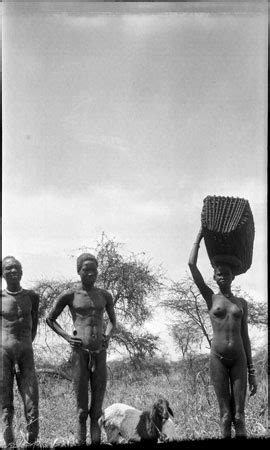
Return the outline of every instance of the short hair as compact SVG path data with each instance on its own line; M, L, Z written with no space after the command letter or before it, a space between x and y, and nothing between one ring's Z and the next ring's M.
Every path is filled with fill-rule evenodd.
M84 253L80 255L79 256L77 259L77 272L79 272L82 266L85 261L91 261L95 263L98 268L98 262L95 256L89 253Z
M10 259L14 260L19 267L20 267L20 268L22 272L22 264L13 256L7 256L5 257L4 257L2 261L1 273L2 275L3 271L6 261Z

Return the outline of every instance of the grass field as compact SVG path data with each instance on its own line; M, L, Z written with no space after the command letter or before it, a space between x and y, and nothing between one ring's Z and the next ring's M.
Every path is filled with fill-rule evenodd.
M208 369L208 356L195 359L191 359L183 363L179 362L167 363L161 359L153 359L136 368L132 366L128 360L114 361L108 364L108 383L104 403L104 407L116 402L123 402L142 409L148 409L160 395L166 397L169 401L174 414L174 420L179 441L220 438L219 427L219 415L216 398L212 386L209 382ZM39 443L40 447L71 446L75 445L75 405L71 382L59 376L40 372L38 374L40 395L40 432ZM264 437L267 429L267 405L268 394L266 365L266 358L259 354L255 360L258 376L258 391L256 396L251 398L247 395L246 410L246 421L248 436L253 438ZM25 447L25 422L23 414L22 403L15 387L15 430L18 446Z

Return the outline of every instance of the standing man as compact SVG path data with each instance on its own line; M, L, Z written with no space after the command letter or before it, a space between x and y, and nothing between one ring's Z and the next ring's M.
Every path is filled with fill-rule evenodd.
M6 256L2 262L2 275L6 282L7 286L1 293L1 327L2 331L1 352L1 359L3 370L3 388L1 393L3 432L3 436L6 446L15 446L15 438L12 424L14 415L13 394L14 375L23 401L25 416L27 424L27 440L28 444L34 444L37 439L39 430L38 407L39 400L37 379L35 372L32 343L36 335L38 320L39 295L30 290L26 290L21 287L20 282L22 275L22 264L12 256Z
M77 271L81 279L81 285L75 288L67 290L58 296L53 307L46 320L48 325L59 335L63 337L72 346L73 382L77 405L77 445L86 445L86 422L89 413L91 422L90 427L91 440L93 444L99 444L101 435L98 420L102 413L102 406L106 388L107 375L106 360L106 350L111 336L116 326L116 320L113 301L111 294L105 290L94 286L97 276L98 262L92 254L84 253L77 258ZM66 306L70 309L74 325L73 337L64 331L56 320ZM104 311L108 314L109 321L104 334ZM88 389L89 379L91 391L91 403L89 409L88 400Z

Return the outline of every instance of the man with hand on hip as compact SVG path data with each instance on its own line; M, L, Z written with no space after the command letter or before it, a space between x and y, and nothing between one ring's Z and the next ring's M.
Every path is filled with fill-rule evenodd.
M72 348L73 383L77 405L77 445L86 445L86 423L89 413L90 419L90 429L91 441L94 445L100 443L101 432L98 424L98 420L102 413L102 406L106 389L107 375L106 359L109 340L116 327L116 318L114 309L113 298L109 292L94 285L97 277L98 261L91 253L83 253L77 259L77 271L81 279L81 283L78 287L65 291L58 296L53 307L46 320L47 324L59 335L69 342ZM69 308L75 329L72 336L65 331L57 322L58 317L66 306ZM108 314L109 321L104 334L104 311ZM89 408L88 401L88 386L90 380L91 402Z

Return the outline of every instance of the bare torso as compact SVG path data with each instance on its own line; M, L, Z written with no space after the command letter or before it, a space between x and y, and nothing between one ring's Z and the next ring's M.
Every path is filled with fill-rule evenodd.
M22 293L14 295L10 294L3 290L1 296L2 336L2 347L11 352L17 352L26 349L32 349L32 301L28 291L23 289Z
M250 340L248 334L248 323L247 316L248 311L247 302L242 298L235 297L231 291L231 284L235 277L234 272L234 266L221 262L214 266L214 278L219 288L219 294L214 294L212 290L205 282L197 266L197 260L200 243L203 237L203 232L201 228L191 250L189 261L189 266L194 280L207 305L213 330L213 337L211 345L210 362L210 372L213 385L219 404L221 423L221 430L223 438L230 438L232 422L234 424L236 437L246 437L244 412L247 380L247 368L249 375L249 386L253 396L256 392L257 387L252 360Z
M233 359L239 355L244 349L241 333L241 321L243 314L243 299L233 296L228 299L225 295L220 294L214 294L212 298L212 307L209 312L213 330L212 350L225 358Z
M89 292L84 289L79 289L74 292L73 297L69 303L69 307L71 312L76 333L76 337L81 339L83 347L91 351L99 351L102 345L103 329L103 317L106 304L106 297L104 292L100 289L93 287Z

